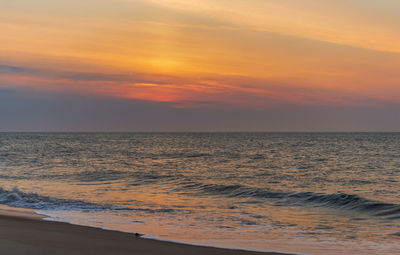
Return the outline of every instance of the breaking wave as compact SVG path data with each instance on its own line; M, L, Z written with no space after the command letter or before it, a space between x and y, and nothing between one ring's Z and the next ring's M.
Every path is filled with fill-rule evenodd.
M171 213L177 210L174 209L164 208L157 209L149 208L135 208L121 207L105 205L101 205L78 200L60 199L58 198L40 195L36 193L26 193L22 191L17 187L15 187L11 190L6 190L0 187L0 204L2 204L13 207L22 208L42 210L67 210L90 211L102 211L106 210L117 211L143 211L149 213Z
M325 194L309 192L295 192L273 191L262 189L247 187L240 185L227 185L205 184L197 183L193 182L184 184L180 189L190 189L195 191L199 195L203 194L212 195L221 195L229 197L256 198L261 203L266 200L281 206L302 206L306 205L315 207L328 208L350 211L361 213L376 217L380 217L388 219L400 219L400 205L371 200L355 195L340 193ZM69 210L92 211L112 210L115 211L144 211L150 213L173 213L176 209L163 208L159 209L147 208L131 208L97 204L78 200L61 199L53 197L45 196L34 193L26 193L15 187L11 190L6 190L0 187L0 204L7 205L13 207L44 210Z
M193 183L187 183L182 187L185 189L192 189L196 190L196 193L201 193L210 195L223 195L229 197L235 197L263 199L274 202L278 205L293 206L302 206L306 205L316 207L322 207L342 210L353 211L370 215L370 216L383 217L390 219L400 219L400 205L371 200L355 195L338 192L338 193L327 194L308 192L296 192L274 191L264 189L247 187L240 185L224 185Z

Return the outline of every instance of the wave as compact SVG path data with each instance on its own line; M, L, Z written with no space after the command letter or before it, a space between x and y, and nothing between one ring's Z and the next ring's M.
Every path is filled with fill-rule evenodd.
M103 210L112 211L143 211L149 213L172 213L178 210L175 209L163 208L134 208L122 207L107 205L102 205L78 200L60 199L58 198L40 195L36 193L26 193L22 191L17 187L15 187L11 190L6 190L0 187L0 204L2 204L13 207L22 208L42 210L66 210L89 211L105 211Z
M103 210L112 209L112 207L95 204L77 200L60 199L52 197L40 195L35 193L25 193L21 191L18 187L15 187L11 190L6 190L0 187L0 204L8 205L9 206L14 207L31 209L60 210L76 209L77 210Z
M274 191L237 185L228 185L204 184L193 182L186 182L180 189L186 189L195 190L195 195L220 195L228 197L258 199L258 203L269 201L281 206L308 206L324 208L329 208L350 211L391 220L400 220L400 205L371 200L355 195L343 193L337 193L327 194L308 192L296 192ZM133 208L104 205L77 200L62 199L40 195L36 193L26 193L15 187L11 190L6 190L0 187L0 204L7 205L13 207L43 210L68 210L91 211L140 211L150 213L173 213L183 209L157 208Z
M337 209L356 212L366 214L372 216L390 219L400 219L400 205L371 200L357 195L349 194L338 192L339 193L326 194L310 192L295 192L275 191L264 189L247 187L242 185L228 185L206 184L191 182L186 184L182 187L185 189L192 189L196 190L196 193L212 195L223 195L228 197L245 198L253 198L260 199L260 203L266 200L273 202L277 205L292 206L308 206Z

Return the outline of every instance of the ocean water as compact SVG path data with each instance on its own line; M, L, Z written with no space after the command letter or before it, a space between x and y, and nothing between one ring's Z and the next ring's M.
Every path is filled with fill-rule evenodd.
M220 247L293 252L300 254L400 254L400 134L396 133L81 133L0 133L0 203L14 207L34 209L52 220L143 234L149 238Z

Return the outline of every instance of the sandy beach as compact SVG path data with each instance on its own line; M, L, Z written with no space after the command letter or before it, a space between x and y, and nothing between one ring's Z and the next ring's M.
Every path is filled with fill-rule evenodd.
M277 253L266 253L236 250L221 249L180 244L141 238L132 234L74 225L65 223L45 221L38 215L31 214L29 211L14 211L13 209L3 210L0 213L0 254L5 255L24 255L28 254L33 255L37 254L43 255L66 254L77 255L82 254L86 255L131 254L155 255L157 254L176 255L183 254L202 255L207 254L211 255L228 254L232 255L239 254L245 255L266 254L272 255Z

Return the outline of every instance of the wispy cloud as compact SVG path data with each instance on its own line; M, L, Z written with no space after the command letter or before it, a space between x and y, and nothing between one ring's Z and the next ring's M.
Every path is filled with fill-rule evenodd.
M28 70L26 69L21 67L13 66L4 65L0 65L0 73L18 73L25 72Z
M5 9L0 10L0 29L2 33L0 48L0 86L6 89L30 89L43 92L69 93L155 102L163 102L167 107L184 108L211 108L223 105L231 107L235 105L254 109L289 104L318 106L325 105L371 105L377 102L400 102L399 74L400 56L397 52L399 35L396 29L400 25L393 12L382 8L370 1L353 0L344 2L330 0L314 2L301 0L277 1L259 1L164 0L70 1L53 2L20 0L9 2ZM367 9L376 6L379 13L368 14ZM386 20L378 19L387 13Z

